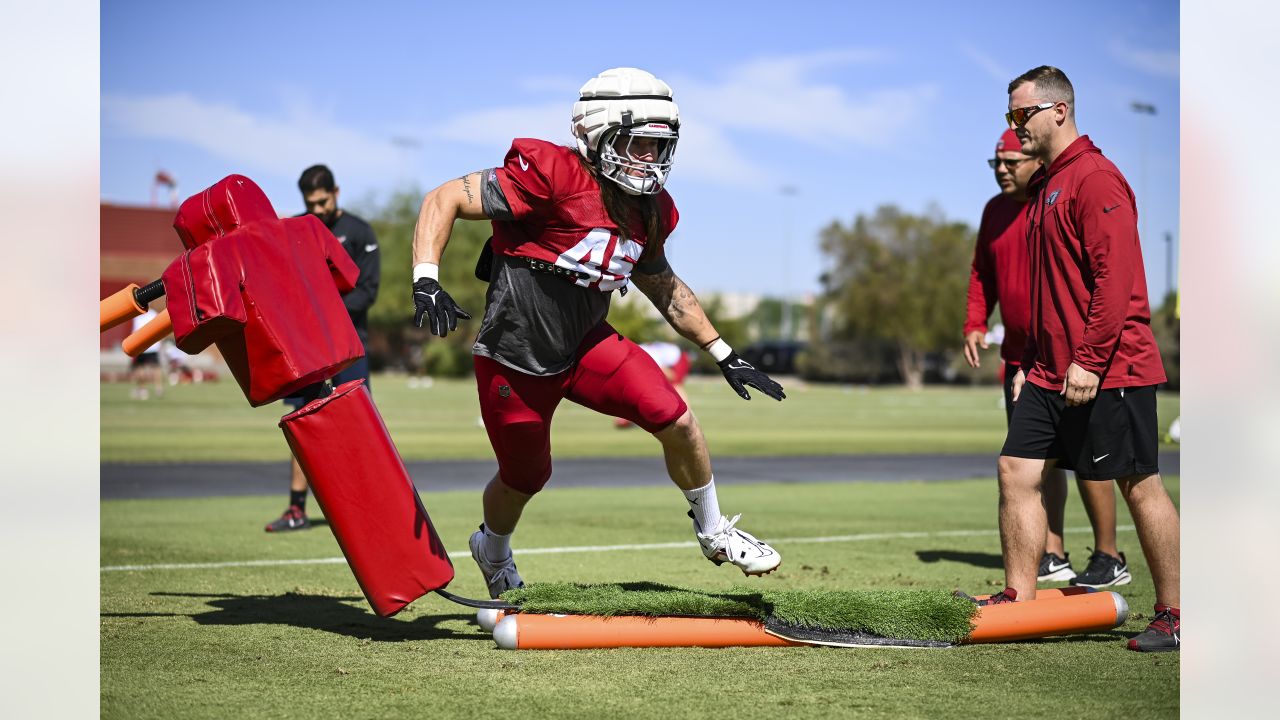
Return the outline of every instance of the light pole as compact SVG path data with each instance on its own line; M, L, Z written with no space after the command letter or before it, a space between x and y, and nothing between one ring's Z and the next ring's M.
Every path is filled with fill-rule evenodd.
M1150 199L1147 194L1147 138L1146 123L1140 121L1140 188L1142 200L1145 208L1139 210L1140 236L1146 235L1148 209L1150 209ZM1131 104L1131 109L1134 113L1155 117L1157 108L1152 104L1133 100Z
M784 227L782 262L783 268L783 295L781 305L781 321L780 334L782 340L791 340L793 335L790 301L791 283L790 284L791 225L792 203L789 199L794 197L797 193L797 189L793 186L788 185L780 188L780 193L784 199L784 207L783 211Z

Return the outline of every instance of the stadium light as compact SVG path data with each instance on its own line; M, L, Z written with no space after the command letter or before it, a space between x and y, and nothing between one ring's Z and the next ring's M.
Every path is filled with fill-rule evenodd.
M1148 188L1147 177L1147 136L1146 123L1139 120L1140 149L1140 177L1139 181L1142 201L1147 204L1150 200L1147 192ZM1152 104L1134 100L1130 105L1131 110L1136 114L1154 117L1157 113L1156 107ZM1139 211L1140 236L1145 237L1148 225L1147 218L1150 214L1150 205L1146 208Z
M793 335L790 302L790 294L791 290L790 273L792 202L788 199L795 197L798 193L798 189L791 185L784 185L778 190L784 199L784 213L783 264L783 295L781 305L780 331L781 339L786 340L793 340Z

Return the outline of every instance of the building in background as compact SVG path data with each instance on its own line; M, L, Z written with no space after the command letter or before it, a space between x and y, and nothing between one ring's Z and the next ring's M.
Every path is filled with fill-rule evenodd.
M101 203L100 208L100 298L105 298L132 283L143 285L159 278L165 269L185 249L172 225L176 210L169 208L129 206ZM121 342L130 333L131 324L127 322L100 334L101 368L105 377L120 372L127 373L129 360L121 348ZM211 349L187 360L191 367L203 369L222 365L215 349ZM162 299L152 304L157 310L165 308Z

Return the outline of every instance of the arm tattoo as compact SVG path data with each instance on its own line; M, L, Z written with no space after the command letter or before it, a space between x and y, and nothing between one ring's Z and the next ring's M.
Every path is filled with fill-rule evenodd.
M690 309L697 306L697 300L693 293L683 281L669 267L661 272L653 275L633 275L632 279L639 289L644 292L667 321L678 328L679 324L685 317Z
M668 319L674 323L683 318L691 308L697 305L697 301L693 292L684 282L673 276L675 282L669 303L668 314Z
M471 174L462 176L463 189L468 199L468 204L474 204L474 197L470 182Z

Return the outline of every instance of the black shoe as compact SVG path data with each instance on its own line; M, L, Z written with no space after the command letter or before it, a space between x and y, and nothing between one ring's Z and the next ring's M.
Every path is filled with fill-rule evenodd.
M266 525L265 532L281 532L306 529L310 528L311 525L304 510L295 505L291 505L279 518Z
M1040 561L1037 580L1041 582L1061 582L1071 580L1077 576L1069 561L1069 553L1061 557L1051 553L1045 553Z
M1156 604L1156 616L1145 631L1129 640L1128 649L1142 652L1176 652L1180 650L1180 610L1164 605Z
M1121 551L1119 559L1096 549L1092 554L1086 570L1071 580L1071 585L1099 588L1129 584L1132 578L1128 570L1125 555Z

